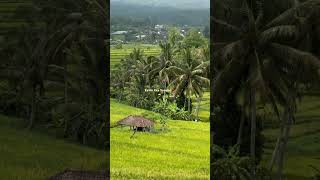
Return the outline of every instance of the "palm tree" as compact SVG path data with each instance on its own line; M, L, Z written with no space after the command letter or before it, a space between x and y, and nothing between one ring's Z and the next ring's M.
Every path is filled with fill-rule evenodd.
M173 65L173 59L176 52L176 50L172 44L168 42L160 42L159 45L161 49L161 53L159 57L160 58L155 59L154 62L153 67L155 68L150 72L153 76L158 76L160 83L164 85L164 88L167 88L167 84L171 83L170 82L169 73L168 75L167 68Z
M284 79L276 80L271 73L282 75L286 75L288 67L293 64L297 64L302 61L305 69L309 69L309 73L314 73L320 66L319 60L311 54L300 50L290 46L290 43L284 43L295 40L300 34L299 27L295 22L295 15L298 11L309 10L320 5L319 1L308 1L294 8L289 9L272 20L268 23L265 23L264 16L265 10L262 2L258 1L257 5L253 5L255 1L248 2L243 0L241 8L237 10L238 16L246 18L242 28L227 21L213 17L212 19L215 24L229 32L233 32L235 39L231 42L215 43L223 48L216 51L213 57L215 61L215 68L218 72L211 89L214 93L213 100L218 103L222 103L224 99L230 91L238 82L243 81L247 82L249 86L249 98L248 102L250 106L251 132L251 158L255 161L256 107L256 96L258 89L268 97L275 111L278 112L277 107L276 100L280 100L284 95L282 89L287 87ZM255 178L255 167L252 170L252 178ZM277 67L273 66L274 69L270 68L271 64L279 66Z
M44 96L45 91L44 84L46 78L49 55L45 48L48 46L48 39L45 33L41 33L42 29L38 30L34 29L24 31L25 35L19 40L20 44L20 48L12 58L18 64L14 64L15 67L12 69L21 69L23 73L22 73L20 78L22 83L20 93L31 99L30 100L30 112L28 128L29 129L33 128L35 121L37 117L37 108L41 97Z
M193 59L191 51L189 48L185 48L187 49L182 50L182 56L183 58L181 62L175 66L172 66L166 69L169 73L174 75L174 78L170 85L173 87L173 90L176 97L182 93L185 93L188 98L188 110L191 115L191 98L194 93L197 97L201 97L203 94L203 85L209 84L209 79L205 77L204 78L205 73L205 69L208 65L208 62L202 62L198 60L194 59Z

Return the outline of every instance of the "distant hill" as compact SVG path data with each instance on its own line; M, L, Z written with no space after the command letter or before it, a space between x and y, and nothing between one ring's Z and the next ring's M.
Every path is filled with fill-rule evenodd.
M150 3L142 4L137 2L136 4L123 2L124 1L128 1L133 2L137 0L112 0L111 5L111 22L115 18L119 18L119 17L123 18L140 19L148 19L154 23L159 24L174 24L187 25L204 26L209 25L210 10L209 8L205 9L188 9L176 8L172 6L169 7L150 5ZM174 0L175 4L177 2ZM163 0L166 1L168 2L168 0Z
M151 6L164 7L172 7L180 9L209 9L210 7L210 0L111 0L111 4L114 3L132 4L141 5Z

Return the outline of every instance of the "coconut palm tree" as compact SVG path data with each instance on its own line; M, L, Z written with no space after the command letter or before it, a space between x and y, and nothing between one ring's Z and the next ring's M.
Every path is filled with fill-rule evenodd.
M175 66L172 66L166 69L168 73L173 74L174 78L171 83L170 86L172 86L175 96L177 96L181 94L181 93L185 93L188 98L188 110L191 115L191 98L194 93L197 97L201 97L203 93L203 86L209 84L209 79L205 77L205 69L208 65L208 62L202 62L193 58L192 55L191 49L187 48L182 50L182 58L183 58L181 62Z
M161 52L159 58L154 58L154 62L153 67L155 68L151 71L151 75L152 73L153 77L158 76L160 83L164 85L164 88L167 88L167 86L170 82L169 73L168 75L167 68L171 66L172 66L174 61L173 59L176 52L176 50L172 44L168 42L160 42L159 45L161 49Z
M240 7L235 14L244 18L242 27L235 25L229 20L224 20L213 17L212 20L219 28L222 28L229 32L233 32L234 38L232 42L224 42L220 43L214 42L222 48L216 51L213 57L215 61L215 69L219 70L212 85L213 99L216 103L221 103L231 90L238 82L243 81L247 82L249 86L249 99L251 126L251 157L254 162L255 155L256 107L256 96L259 89L260 93L265 92L276 112L276 101L284 97L282 89L287 87L284 78L276 81L271 79L271 72L281 75L285 75L291 65L300 63L302 61L305 69L310 73L315 73L320 66L320 62L316 57L309 53L295 48L291 46L300 34L299 26L296 22L296 18L294 15L298 12L303 12L305 13L318 6L320 2L311 0L304 3L296 7L289 9L273 19L269 23L265 22L264 16L265 12L263 1L249 1L243 0ZM272 70L269 66L273 64L281 65ZM254 167L252 170L252 178L256 177Z
M13 72L18 70L22 70L22 73L20 73L19 78L21 81L19 94L24 96L28 98L30 106L30 111L28 127L30 130L34 125L35 121L37 117L37 110L40 99L44 95L45 91L44 84L46 78L48 62L49 56L46 50L48 43L48 39L46 35L43 31L43 29L31 29L27 30L23 30L24 36L18 40L20 49L16 53L16 54L10 57L13 61L15 63L9 71Z

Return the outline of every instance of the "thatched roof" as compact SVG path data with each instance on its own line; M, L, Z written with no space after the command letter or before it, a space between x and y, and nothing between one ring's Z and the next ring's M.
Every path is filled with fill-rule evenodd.
M66 169L66 170L48 179L51 180L107 180L111 179L107 176L107 173L103 171L88 171L74 170Z
M119 121L118 122L119 125L124 125L138 127L149 127L154 125L154 122L141 116L133 116L131 115Z

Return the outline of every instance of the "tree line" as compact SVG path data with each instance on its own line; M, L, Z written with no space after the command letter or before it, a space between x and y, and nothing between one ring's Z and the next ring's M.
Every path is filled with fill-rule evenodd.
M192 95L198 97L198 105L200 105L204 90L209 87L209 49L208 42L200 32L192 30L188 33L186 37L181 36L180 32L175 28L170 30L168 39L159 43L159 47L161 51L159 56L145 56L142 49L134 49L132 53L127 57L121 60L119 64L115 65L114 69L111 73L111 96L121 101L128 103L133 106L161 112L167 115L170 113L165 113L166 106L172 105L170 102L176 105L183 117L180 116L176 118L188 119L192 116L184 116L187 114L192 115L191 104ZM169 89L170 93L166 92L159 94L159 92L146 92L145 89L158 89L165 90ZM162 107L159 103L163 103ZM184 110L188 112L183 113Z
M300 1L283 0L279 1L243 0L214 2L215 11L211 20L214 25L212 44L214 50L212 68L213 81L210 88L213 93L212 99L214 104L210 112L215 112L215 119L213 119L213 131L217 144L227 148L236 145L240 155L250 158L250 162L245 165L239 163L241 159L235 162L240 168L232 172L221 173L221 167L227 166L224 159L236 160L227 156L221 159L212 156L213 168L217 168L216 174L227 178L233 175L238 179L257 179L261 178L257 168L262 151L261 141L257 143L261 129L259 125L263 119L258 113L259 109L271 107L274 114L278 118L280 132L269 164L266 170L271 172L276 165L275 179L285 179L283 172L286 150L291 128L295 121L295 113L299 107L298 100L307 89L314 89L318 86L320 67L319 52L316 45L319 41L319 27L320 1L316 0ZM222 130L228 131L221 121L237 123L238 127L231 141L223 142Z
M1 43L0 58L0 95L0 111L5 114L20 117L25 125L29 129L42 127L54 129L60 136L78 141L84 144L102 147L106 146L108 128L107 99L108 67L107 28L109 26L107 1L101 0L88 1L84 0L76 1L69 0L43 1L34 0L30 5L17 8L15 16L24 20L24 25L3 35L5 40ZM25 16L26 13L33 16Z

